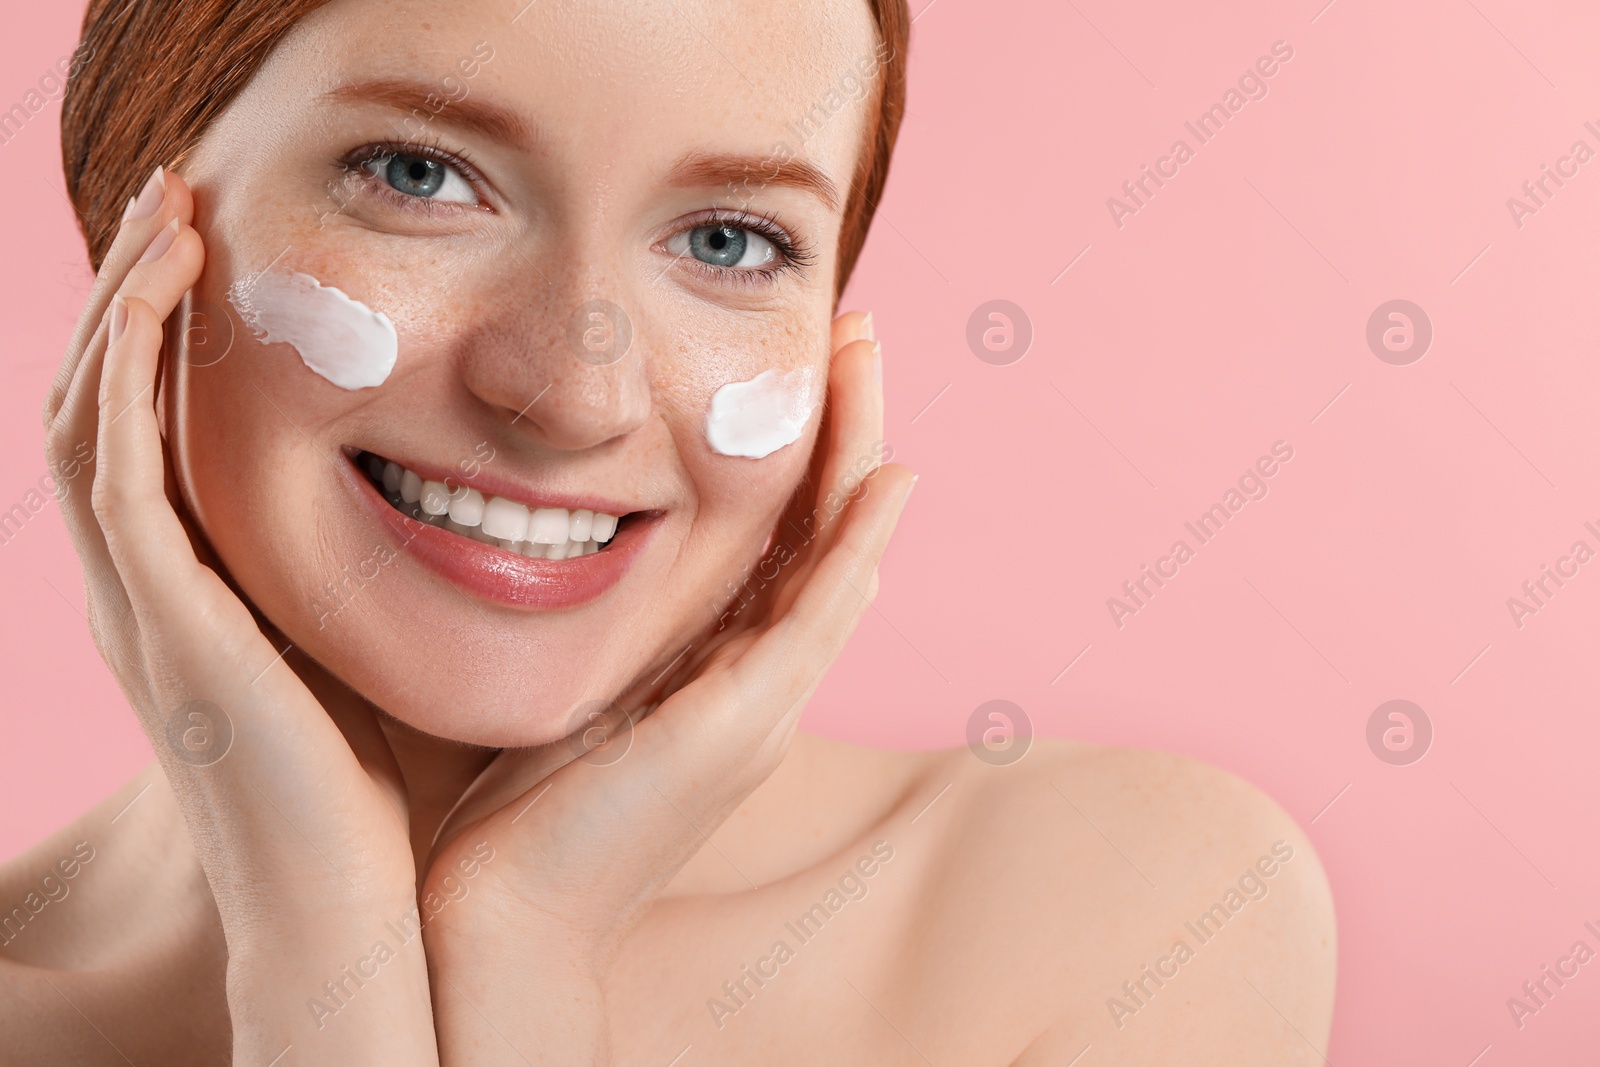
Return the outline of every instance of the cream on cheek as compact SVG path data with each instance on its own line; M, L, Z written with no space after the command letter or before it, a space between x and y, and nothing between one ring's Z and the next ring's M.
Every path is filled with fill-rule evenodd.
M389 317L304 273L272 270L239 278L229 290L228 300L262 344L287 343L296 349L307 367L335 385L350 391L376 386L385 381L396 363L399 337Z
M815 384L818 369L807 365L781 374L776 369L767 369L750 381L726 383L712 397L705 424L706 439L711 448L718 454L758 459L764 458L799 439L817 403Z

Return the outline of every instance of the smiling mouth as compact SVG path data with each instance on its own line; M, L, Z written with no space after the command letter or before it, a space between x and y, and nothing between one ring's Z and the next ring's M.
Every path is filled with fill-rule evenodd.
M486 494L473 488L430 481L395 462L363 450L355 457L356 465L391 506L411 519L529 558L564 560L601 552L611 543L620 524L630 518L591 510L548 507L531 508L515 500Z

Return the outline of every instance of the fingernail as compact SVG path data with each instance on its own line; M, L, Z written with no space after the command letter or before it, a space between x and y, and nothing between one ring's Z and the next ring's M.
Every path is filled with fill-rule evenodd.
M873 367L877 386L881 392L883 383L882 370L881 343L875 341L873 349Z
M115 344L125 330L128 317L128 310L126 300L119 295L113 298L108 334L108 345Z
M171 224L163 228L156 236L137 262L142 263L156 259L163 255L172 245L175 240L181 225L180 220L174 219Z
M907 489L902 501L902 507L904 507L916 484L921 475L914 475Z
M864 339L875 340L875 336L873 318L873 314L869 311L862 321L860 329L860 337Z
M148 218L155 214L164 198L165 190L165 180L163 167L158 166L136 198L131 200L123 221L137 220Z

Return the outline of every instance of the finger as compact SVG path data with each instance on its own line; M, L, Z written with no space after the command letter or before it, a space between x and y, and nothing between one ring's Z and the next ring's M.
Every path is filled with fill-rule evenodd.
M835 351L847 344L858 339L875 340L875 335L871 312L847 312L838 316L833 320L831 328L831 351Z
M843 511L843 500L853 495L865 477L878 467L882 452L883 402L878 369L881 363L881 344L862 339L850 343L836 353L830 369L829 403L832 417L830 426L831 440L821 476L822 529ZM818 547L825 551L832 538L825 538Z
M152 394L163 341L162 317L145 299L116 296L109 311L108 342L97 402L98 443L90 503L119 574L130 593L145 592L170 584L172 578L194 563L193 551L165 496L162 446Z
M881 348L877 342L863 339L850 342L836 353L830 368L829 408L825 422L827 436L825 456L815 472L817 490L808 514L790 516L778 532L802 558L792 568L772 601L774 613L781 614L793 601L811 568L829 551L837 536L838 521L852 499L869 493L869 482L886 452L883 437L883 402L878 370Z
M113 296L118 291L154 237L176 217L186 225L192 223L194 206L192 196L186 184L175 175L158 168L133 198L119 225L119 231L98 272L83 311L77 323L65 357L54 379L43 409L45 426L51 426L87 352L97 335L103 336L103 318Z
M717 670L716 664L667 700L634 729L633 751L644 765L661 767L671 781L724 781L732 788L704 790L708 815L741 788L752 788L775 767L804 703L822 679L877 592L873 577L915 479L906 467L896 464L880 468L878 485L870 495L853 500L843 516L834 545L801 582L791 607Z
M143 253L153 257L137 264L124 278L116 293L126 299L138 299L149 305L163 322L169 316L199 277L204 265L205 253L199 233L175 218L159 231ZM98 396L103 365L107 322L101 322L58 409L51 430L51 437L65 446L95 436L96 405L90 400Z
M648 688L658 693L671 692L746 631L787 608L810 567L832 545L836 520L853 496L866 492L864 486L887 452L882 433L881 347L874 340L851 336L871 329L871 313L850 313L834 320L834 340L846 339L830 359L828 397L817 442L806 475L774 529L769 561L775 563L782 577L769 591L761 594L759 608L738 608L730 625L726 615L708 639L700 641L692 656Z
M627 811L638 833L629 853L679 862L704 842L700 828L718 826L779 764L808 696L815 690L876 592L872 578L914 480L905 467L885 467L881 490L850 505L835 545L810 576L792 611L752 639L724 668L713 665L634 728L624 772L588 775L593 792L582 797L584 805L608 811ZM556 808L563 800L558 787L544 803ZM560 775L606 769L575 766Z
M196 278L203 258L195 259L182 236L193 217L193 200L186 184L175 174L163 175L162 198L152 207L135 202L139 210L126 217L99 274L45 406L46 425L54 431L78 382L89 376L91 388L98 389L96 373L105 338L105 312L116 293L144 298L166 314ZM193 277L188 276L187 267L193 267Z
M833 352L829 366L829 383L820 460L811 472L819 501L841 489L841 475L858 465L849 456L860 456L862 443L873 444L881 438L882 409L881 392L881 347L877 346L871 312L850 312L836 317L832 327ZM862 349L860 343L870 344L871 358L867 365L872 371L871 383L861 372ZM843 487L846 495L852 490L853 482Z
M85 584L91 595L111 597L113 601L100 605L101 612L115 612L118 606L113 591L121 587L105 544L104 532L93 512L90 497L98 458L99 404L110 315L97 332L50 430L49 454L58 500L85 571ZM183 226L163 254L140 265L140 270L125 277L122 295L145 302L161 320L166 318L198 278L204 262L204 249L196 231Z
M144 669L137 676L149 691L129 694L190 817L235 833L234 841L274 842L248 859L233 858L229 870L248 873L252 863L276 862L271 849L300 847L279 821L313 842L324 832L330 850L344 850L342 813L316 810L323 792L305 785L362 781L361 760L380 772L392 802L397 795L398 775L380 763L382 754L375 724L347 744L333 718L282 658L291 650L271 645L244 603L215 572L201 563L165 491L164 451L152 396L163 337L162 318L146 300L114 297L98 407L99 436L91 504L136 623ZM197 698L221 708L237 741L217 764L191 765L163 741L168 717ZM323 690L330 704L354 695ZM351 887L357 872L334 868ZM385 856L382 870L410 859Z
M514 855L545 855L547 825L563 826L599 812L624 814L631 841L607 852L626 852L641 870L674 871L704 842L704 828L716 827L776 767L803 706L877 591L876 569L915 479L904 466L884 467L880 491L851 503L834 547L814 571L792 611L747 644L744 652L725 668L711 667L632 729L624 764L589 766L574 760L579 753L565 740L528 751L502 753L441 825L432 852L443 856L466 828L488 819ZM603 890L589 870L604 857L573 856L560 880L592 899ZM516 825L535 804L541 804L540 816Z
M756 693L776 684L779 705L786 692L791 701L799 700L818 683L877 592L873 578L916 479L906 466L893 464L879 468L873 493L852 499L839 524L833 545L798 586L792 603L729 669L738 687Z

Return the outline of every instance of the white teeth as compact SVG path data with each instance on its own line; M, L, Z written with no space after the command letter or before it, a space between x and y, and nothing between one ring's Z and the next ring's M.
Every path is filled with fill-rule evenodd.
M461 487L451 493L448 511L452 520L465 526L476 527L482 522L485 504L483 494L477 490L465 487Z
M422 486L420 500L422 510L427 514L437 516L446 514L449 509L449 492L441 482L425 481Z
M528 558L563 560L596 553L615 536L619 517L586 509L542 508L531 509L515 500L491 496L465 486L449 489L444 483L424 480L420 475L369 453L362 464L371 478L380 485L393 506L410 517Z
M569 526L569 517L566 509L558 508L540 508L532 511L527 537L534 542L547 545L560 545L568 540Z
M504 498L494 497L489 499L482 513L482 527L485 532L513 542L527 539L530 520L529 510L523 504Z
M573 541L582 542L590 540L594 512L586 509L580 509L571 511L569 522L569 539Z

